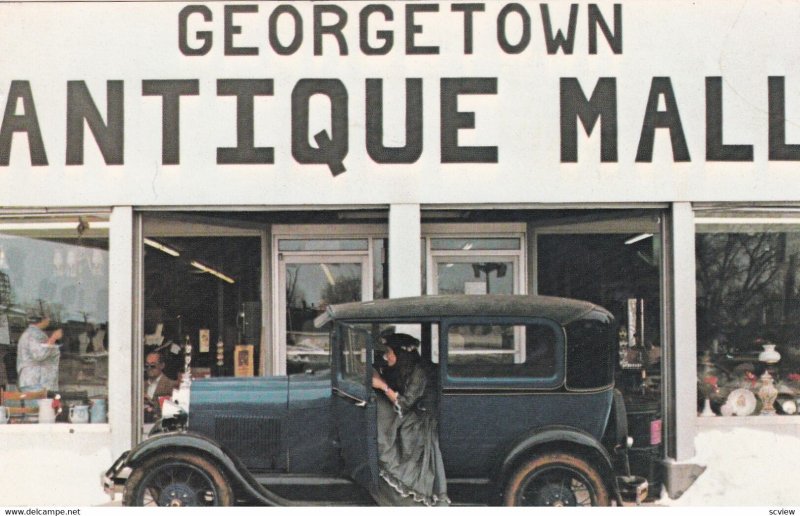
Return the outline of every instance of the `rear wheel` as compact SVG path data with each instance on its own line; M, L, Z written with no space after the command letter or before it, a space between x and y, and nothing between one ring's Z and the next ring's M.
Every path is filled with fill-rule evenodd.
M609 506L609 497L608 490L596 469L583 459L567 453L548 453L525 463L517 469L506 485L504 500L506 506Z
M191 506L231 506L233 501L232 491L225 478L218 468L210 461L203 457L184 452L167 452L144 462L132 472L125 485L123 504L127 506L170 506L174 507Z

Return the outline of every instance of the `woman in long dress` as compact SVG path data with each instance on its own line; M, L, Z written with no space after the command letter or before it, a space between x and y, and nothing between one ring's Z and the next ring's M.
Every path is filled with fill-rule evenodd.
M436 372L432 364L421 358L418 352L419 341L408 334L392 334L384 337L386 367L382 372L374 371L372 386L383 392L377 402L379 467L381 480L373 495L380 505L446 505L451 502L447 496L445 474L438 439Z

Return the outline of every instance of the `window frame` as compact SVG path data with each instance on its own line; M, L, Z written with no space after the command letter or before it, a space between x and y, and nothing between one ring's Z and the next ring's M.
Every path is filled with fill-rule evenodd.
M493 389L523 389L552 390L564 386L566 373L566 339L563 327L551 319L540 317L449 317L441 319L439 326L439 364L443 388L492 390ZM543 325L551 328L555 336L555 371L553 376L533 378L512 376L493 378L476 378L456 377L449 375L448 366L449 330L450 326L469 325L493 325L526 326L534 324Z

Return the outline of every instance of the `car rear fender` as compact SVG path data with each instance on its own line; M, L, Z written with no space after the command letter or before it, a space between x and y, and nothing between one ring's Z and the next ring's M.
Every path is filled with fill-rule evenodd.
M562 426L548 426L534 431L517 441L504 456L505 457L496 468L493 478L498 487L502 487L505 482L521 463L530 457L537 454L554 451L559 451L571 453L581 456L587 459L597 467L607 486L621 505L621 500L614 470L613 461L607 449L593 436L581 430L575 428Z
M186 451L204 456L211 460L218 466L236 494L240 497L245 497L261 504L275 506L298 505L298 503L280 496L272 492L260 485L238 458L227 451L222 446L205 436L188 432L174 432L157 435L146 440L130 451L126 459L124 466L134 469L152 457L156 457L167 451Z

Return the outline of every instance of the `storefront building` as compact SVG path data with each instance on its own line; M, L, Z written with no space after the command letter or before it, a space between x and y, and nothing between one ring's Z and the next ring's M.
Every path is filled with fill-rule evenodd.
M145 434L145 356L157 350L164 359L164 375L176 380L189 342L194 377L307 374L327 367L328 335L310 323L327 304L423 294L540 294L589 300L610 309L620 323L618 384L645 422L646 445L637 448L639 467L657 467L671 494L680 493L690 481L697 432L744 426L800 436L800 342L796 337L800 300L800 191L797 178L800 155L800 79L795 70L799 5L768 1L743 5L680 1L669 2L482 3L254 2L249 3L51 2L0 4L4 19L19 20L0 34L0 290L0 385L5 393L19 392L18 343L30 316L45 311L65 333L58 348L58 390L65 410L54 424L37 423L38 408L0 425L0 460L19 465L0 482L3 503L92 505L104 501L98 475ZM69 407L92 402L88 425L69 415Z

